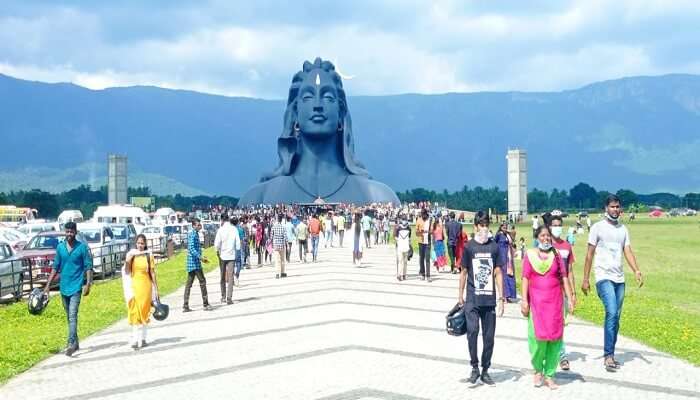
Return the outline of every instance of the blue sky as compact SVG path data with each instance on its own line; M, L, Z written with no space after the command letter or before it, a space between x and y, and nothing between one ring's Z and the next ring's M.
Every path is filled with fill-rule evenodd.
M345 75L356 76L344 84L352 95L522 90L543 91L572 89L596 81L636 75L654 75L677 72L700 74L700 1L623 0L611 1L364 1L340 2L318 1L277 2L273 1L50 1L4 1L0 11L0 73L26 79L54 82L72 82L95 89L114 86L152 85L230 95L283 98L292 76L305 60L319 56L334 61Z

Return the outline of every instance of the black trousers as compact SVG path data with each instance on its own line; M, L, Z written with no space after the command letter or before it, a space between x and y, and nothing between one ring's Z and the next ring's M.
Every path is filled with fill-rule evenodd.
M298 241L299 247L299 260L305 262L306 260L306 253L308 252L307 245L307 240L300 240Z
M365 230L367 231L364 231L365 240L366 244L366 247L369 248L372 246L370 245L371 239L371 233L369 230Z
M452 244L454 245L448 245L448 252L451 262L451 269L454 270L456 262L456 245Z
M419 244L419 264L420 268L419 271L419 275L423 276L430 277L430 244Z
M344 234L345 230L340 230L338 231L339 241L339 246L341 247L343 246L343 242Z
M287 242L286 245L286 250L285 257L286 255L286 260L289 264L290 260L291 253L292 247L292 242Z
M190 291L195 278L196 277L199 282L204 306L209 305L207 292L206 281L202 269L198 269L193 271L189 271L184 293L184 306L188 306L189 303Z
M479 361L477 349L477 342L481 322L482 339L483 343L481 365L483 369L488 369L491 364L491 360L493 352L496 323L496 317L495 306L471 306L466 305L465 310L467 329L467 339L471 362L470 363L473 368L479 368Z

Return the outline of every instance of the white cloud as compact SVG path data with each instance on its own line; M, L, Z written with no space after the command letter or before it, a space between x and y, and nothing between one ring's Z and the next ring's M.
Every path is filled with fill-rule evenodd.
M220 2L202 3L195 9L175 5L147 21L140 16L152 11L145 2L117 7L68 6L34 7L17 2L4 17L0 11L0 72L19 77L52 82L69 81L95 89L111 86L148 85L206 91L221 94L282 98L290 80L304 60L318 56L341 59L343 72L358 77L345 83L352 95L392 94L409 92L432 93L486 90L560 90L578 87L594 81L633 75L678 72L700 73L700 40L695 33L700 13L700 2L647 0L544 2L485 3L456 0L437 2L359 2L348 5L324 5L324 10L290 10L285 3L232 7Z

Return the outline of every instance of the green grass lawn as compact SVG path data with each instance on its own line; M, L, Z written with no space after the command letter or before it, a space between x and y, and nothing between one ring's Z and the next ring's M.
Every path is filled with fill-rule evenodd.
M45 358L62 350L65 346L67 338L67 324L60 297L53 296L46 310L39 316L29 315L25 301L0 307L0 385L13 376L24 371ZM121 278L107 281L96 281L89 296L82 298L79 316L79 337L84 338L127 316L126 307L123 297ZM184 284L186 280L185 260L187 252L180 252L171 259L158 265L157 269L160 291L162 296L172 292ZM214 251L212 247L204 251L211 261L217 260ZM205 271L215 268L215 261L204 265ZM170 304L171 309L178 310L181 304Z

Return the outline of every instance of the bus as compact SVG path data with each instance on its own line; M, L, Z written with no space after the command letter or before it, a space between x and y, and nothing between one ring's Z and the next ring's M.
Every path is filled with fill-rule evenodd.
M19 207L12 205L0 205L0 224L15 228L22 224L30 222L36 219L38 210L26 207Z

